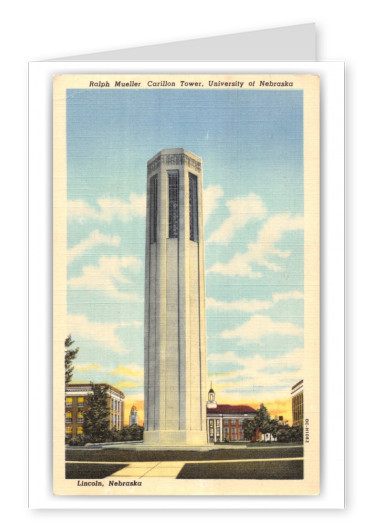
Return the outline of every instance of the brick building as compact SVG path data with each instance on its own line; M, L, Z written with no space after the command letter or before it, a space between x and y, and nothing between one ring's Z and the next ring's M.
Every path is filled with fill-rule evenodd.
M239 405L217 404L215 397L215 393L212 386L208 393L207 412L207 442L244 441L244 433L243 424L244 420L252 418L256 415L256 410L250 406L244 405Z
M66 437L75 437L83 433L84 414L89 408L88 398L92 391L91 384L67 384L65 391L65 431ZM118 430L122 429L124 425L123 416L124 393L116 388L108 384L101 383L99 385L107 387L107 406L109 409L108 417L109 429L114 428Z
M294 385L291 389L292 401L292 423L293 427L298 426L303 426L304 405L303 400L303 379Z

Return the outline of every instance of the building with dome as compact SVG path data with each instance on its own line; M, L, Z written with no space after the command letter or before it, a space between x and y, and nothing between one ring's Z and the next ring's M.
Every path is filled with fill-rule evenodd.
M129 426L136 425L138 425L138 416L137 409L135 405L133 405L130 411L129 420Z
M208 394L208 400L206 406L207 443L223 442L244 441L244 433L243 424L244 420L253 418L257 413L255 409L247 405L239 405L217 404L215 394L212 384Z
M217 408L217 403L215 399L215 393L211 382L211 386L209 390L208 395L207 409L212 409Z

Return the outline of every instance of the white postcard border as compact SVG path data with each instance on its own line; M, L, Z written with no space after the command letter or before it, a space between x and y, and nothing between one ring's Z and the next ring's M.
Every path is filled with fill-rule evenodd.
M344 336L344 293L344 222L343 217L344 201L344 151L343 140L344 120L343 63L250 63L246 62L226 63L91 63L79 62L30 63L30 143L29 166L30 207L30 261L29 360L30 390L29 407L30 439L29 444L30 506L34 508L220 508L338 508L343 506L344 474L343 436L344 432ZM318 74L321 78L322 116L322 161L321 165L322 253L322 420L321 426L323 455L322 466L322 494L317 497L211 497L180 498L163 497L117 498L79 497L60 497L52 495L52 283L51 251L52 233L52 171L51 142L52 120L51 112L53 75L65 73L94 73L104 73L292 73Z

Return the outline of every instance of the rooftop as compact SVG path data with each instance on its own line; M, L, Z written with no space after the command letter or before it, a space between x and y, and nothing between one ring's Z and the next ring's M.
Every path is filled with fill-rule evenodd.
M292 387L291 389L293 390L297 387L303 383L303 380L301 380L298 382L293 386Z
M202 161L201 157L200 157L192 152L183 148L169 148L161 150L148 160L147 164L149 164L155 159L162 155L170 155L185 154L195 159L200 162Z
M207 408L207 413L230 413L228 414L234 413L241 414L252 413L256 413L255 409L249 406L245 405L236 405L222 404L218 404L217 407Z
M81 382L83 383L70 383L65 386L65 390L68 391L70 390L73 391L77 388L88 387L86 388L91 388L91 383L85 382ZM115 387L111 385L106 383L101 382L95 385L105 386L109 389L119 394L120 394L124 399L125 395L122 391Z

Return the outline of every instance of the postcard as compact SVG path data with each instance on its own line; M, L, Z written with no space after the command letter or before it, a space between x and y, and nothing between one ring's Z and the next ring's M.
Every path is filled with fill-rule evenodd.
M320 491L320 174L320 81L317 75L243 74L147 74L57 75L53 83L53 254L54 400L53 405L54 491L55 495L181 495L318 495Z

